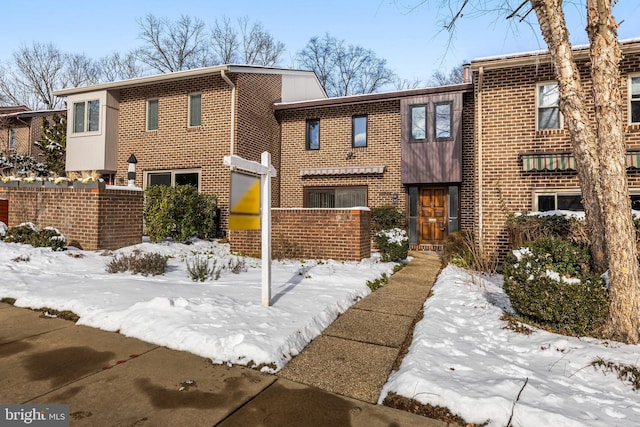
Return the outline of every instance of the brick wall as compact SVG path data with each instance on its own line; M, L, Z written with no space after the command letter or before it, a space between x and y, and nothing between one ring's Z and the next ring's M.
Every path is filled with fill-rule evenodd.
M524 172L518 155L524 153L572 151L568 132L566 128L558 130L536 130L536 83L555 80L553 68L549 62L531 60L532 64L485 70L482 89L482 111L476 111L476 131L478 127L478 121L482 119L482 236L487 256L503 259L508 250L508 239L506 225L507 215L515 212L534 210L534 190L547 189L579 189L579 183L576 171L540 171ZM625 54L621 67L621 79L623 120L627 121L627 73L640 71L640 53ZM588 108L593 109L589 63L586 59L577 61L586 95ZM640 148L640 125L628 125L626 131L626 139L629 148ZM628 171L629 187L640 189L640 171ZM478 216L479 197L478 188L474 188L475 208ZM478 91L477 73L474 73L476 96ZM475 164L475 175L478 180L478 165ZM479 230L477 216L475 230Z
M304 207L303 187L340 186L368 186L368 207L374 207L392 204L393 193L398 194L398 208L405 209L406 194L400 177L401 131L400 101L396 99L364 104L320 107L309 109L279 111L281 124L282 140L281 181L281 207ZM363 166L368 165L387 165L384 174L325 176L300 176L301 168ZM367 147L352 148L352 116L366 114L368 118ZM320 150L306 150L306 119L320 119ZM355 158L346 159L347 152L355 152Z
M366 209L288 209L274 208L272 212L272 255L273 259L290 258L349 260L358 261L371 255L370 226L370 211ZM232 230L229 234L232 251L259 256L261 252L261 230Z
M118 185L126 184L129 155L134 153L138 161L137 168L136 185L143 187L144 173L150 171L177 169L195 169L201 171L201 192L218 195L218 205L222 211L222 228L226 228L228 214L230 177L229 168L223 165L223 157L230 154L230 135L231 89L219 74L124 89L120 90L120 107L118 129L118 169L115 180ZM276 151L279 139L278 126L272 111L272 104L279 100L281 91L281 75L232 74L228 75L236 85L236 136L235 153L258 162L262 151L271 151L275 161L279 161ZM202 95L202 126L188 128L188 94L198 92ZM158 98L158 130L146 131L146 101L151 98ZM274 179L274 203L277 203L278 186Z
M143 192L138 191L119 189L94 190L66 188L0 188L0 199L8 199L9 211L9 226L14 226L24 222L32 222L41 229L48 226L56 227L66 238L68 244L87 250L114 249L140 243L142 239Z

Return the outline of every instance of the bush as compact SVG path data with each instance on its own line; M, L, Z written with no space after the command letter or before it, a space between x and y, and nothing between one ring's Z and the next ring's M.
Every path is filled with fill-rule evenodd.
M371 218L372 228L376 233L385 230L389 230L397 228L403 229L405 226L405 212L394 206L386 205L388 206L377 207L371 209Z
M194 256L191 260L187 259L186 262L187 271L190 278L194 281L198 281L203 282L212 276L216 281L220 276L222 268L216 268L217 264L217 260L214 259L212 265L210 264L209 259L205 256Z
M209 238L214 237L217 204L215 196L200 194L197 189L189 185L172 187L164 186L149 186L145 192L146 200L144 214L145 225L150 239L155 242L169 238L183 242L192 237Z
M24 223L17 226L12 227L7 230L2 239L7 242L28 244L34 247L49 247L54 250L59 251L65 250L66 246L66 239L59 231L51 227L47 227L40 231L33 223Z
M470 246L470 242L468 234L461 231L449 233L443 247L443 253L442 262L445 266L450 263L462 268L471 269L475 267L474 256Z
M122 254L114 256L112 260L106 267L106 271L110 273L131 272L134 274L141 274L145 276L150 275L157 275L164 274L167 264L167 257L157 253L144 253L141 251L136 249L129 255Z
M389 278L386 273L382 273L382 275L378 278L377 278L372 281L367 281L367 285L370 289L373 292L388 283Z
M548 327L557 332L584 335L602 323L608 312L608 292L603 278L592 272L590 264L591 258L587 248L558 238L542 238L529 243L526 247L508 254L504 267L504 288L516 313L524 318Z
M407 258L409 245L408 238L404 229L395 228L393 229L379 231L375 236L375 241L380 251L383 260L387 262L399 262Z

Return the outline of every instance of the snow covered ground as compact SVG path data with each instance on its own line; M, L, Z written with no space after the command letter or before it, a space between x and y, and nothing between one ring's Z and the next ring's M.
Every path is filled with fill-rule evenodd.
M0 242L0 297L16 298L15 306L35 308L46 307L58 310L70 310L80 316L78 323L122 334L174 349L186 351L209 358L216 363L229 363L252 366L265 365L262 369L267 372L278 371L352 304L371 292L365 283L378 277L383 273L391 274L395 264L379 262L377 258L367 259L358 263L308 260L274 261L272 268L272 307L261 306L261 260L237 257L229 253L229 245L198 240L190 245L171 243L144 243L114 252L129 253L135 249L169 256L167 272L163 275L147 277L128 273L107 274L105 268L114 255L71 248L67 251L55 252L48 248L33 248L27 245ZM215 280L194 283L187 273L185 260L197 255L216 257L218 266L245 260L246 271L235 274L227 269Z
M433 290L433 294L424 304L424 319L416 325L412 345L399 370L391 375L380 396L380 402L391 392L425 403L446 407L469 422L481 423L487 421L492 426L506 426L513 411L512 426L640 426L640 392L633 391L629 384L618 380L615 373L604 374L590 365L597 358L639 367L640 346L563 336L536 329L530 336L505 329L507 322L500 320L503 310L512 310L502 287L501 276L484 277L450 265L441 272ZM514 403L522 388L520 398Z
M278 371L339 315L356 301L370 293L366 281L392 271L394 264L380 262L376 257L359 263L303 260L273 261L273 307L261 306L260 261L245 257L246 271L236 274L225 270L217 281L193 282L188 276L184 260L198 254L216 257L219 265L237 262L239 258L230 254L228 245L197 240L193 245L144 243L115 252L128 253L135 249L170 255L166 275L146 277L127 273L109 274L104 269L114 254L70 249L64 252L0 242L0 297L17 298L16 306L74 311L80 318L78 323L119 333L172 348L191 352L223 364L262 365L265 372ZM506 323L500 319L504 310L510 310L509 302L502 290L500 276L479 276L449 265L440 275L430 298L425 303L424 319L416 326L413 344L399 371L392 373L380 396L380 402L391 391L418 401L447 407L470 422L490 422L490 426L506 426L513 410L512 426L640 426L640 395L612 373L605 374L589 365L596 358L638 366L640 359L640 347L586 338L570 338L538 330L529 336L505 329Z

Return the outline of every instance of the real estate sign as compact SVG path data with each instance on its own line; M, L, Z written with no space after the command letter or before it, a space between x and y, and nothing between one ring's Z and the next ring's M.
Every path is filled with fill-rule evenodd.
M261 229L260 217L261 197L260 178L255 176L237 172L231 172L230 205L229 229L234 230Z

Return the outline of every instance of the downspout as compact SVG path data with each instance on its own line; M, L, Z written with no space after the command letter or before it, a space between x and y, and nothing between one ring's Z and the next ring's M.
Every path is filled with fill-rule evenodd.
M482 95L484 71L484 67L480 66L478 71L477 100L477 132L478 160L478 238L479 250L482 258L484 255L483 222L483 140L482 99Z
M220 70L221 76L225 81L231 88L231 106L230 129L230 155L234 155L234 150L235 128L235 108L236 86L229 78L225 73L225 70Z

